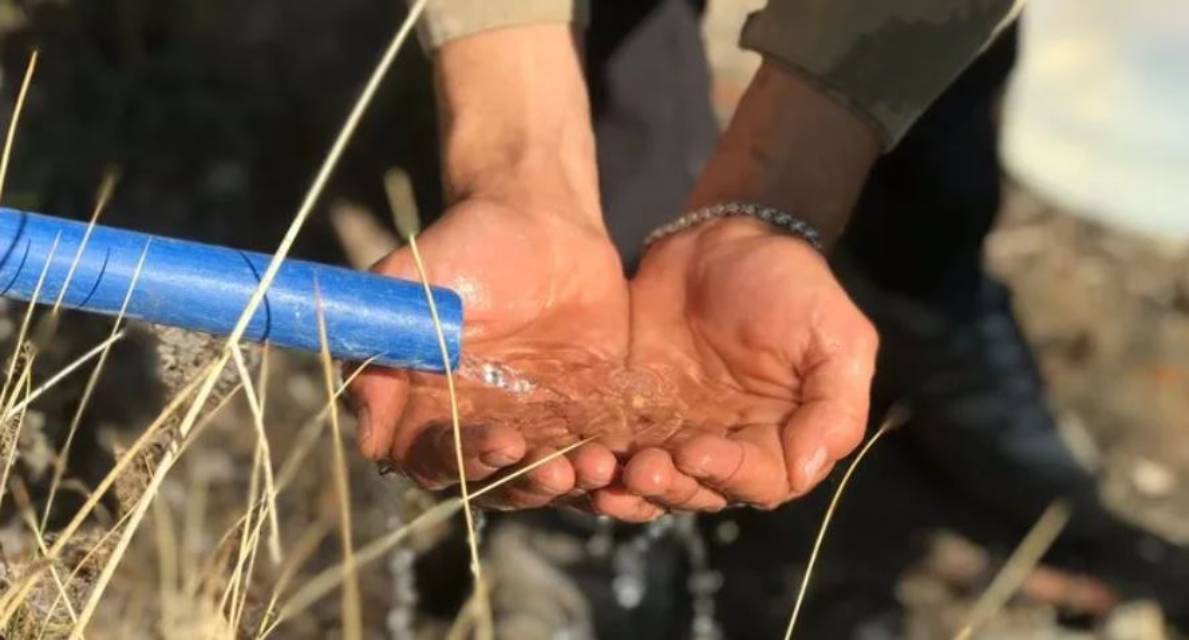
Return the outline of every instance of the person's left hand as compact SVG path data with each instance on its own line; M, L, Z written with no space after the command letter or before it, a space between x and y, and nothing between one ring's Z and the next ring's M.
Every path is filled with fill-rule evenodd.
M649 250L631 286L632 304L631 368L670 381L678 408L666 414L679 416L680 427L668 429L659 441L648 443L645 438L626 463L620 483L593 493L595 510L631 520L648 520L667 510L712 511L736 503L771 509L807 492L827 475L836 461L855 449L865 430L877 340L873 326L851 302L830 271L825 259L807 243L750 219L726 219L705 224L662 241Z

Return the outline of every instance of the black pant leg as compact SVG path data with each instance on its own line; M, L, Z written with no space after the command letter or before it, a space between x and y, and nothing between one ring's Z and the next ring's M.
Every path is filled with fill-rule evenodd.
M686 0L655 0L649 1L601 0L592 4L592 21L587 36L587 64L596 136L600 183L606 222L627 266L632 267L639 257L642 238L651 230L679 214L682 204L717 139L717 126L710 100L710 76L700 32L701 2Z
M901 143L875 164L841 245L867 277L892 291L963 316L972 310L982 273L983 243L993 224L1000 205L1001 174L998 160L996 102L1015 62L1017 37L1014 27L982 54L916 123Z

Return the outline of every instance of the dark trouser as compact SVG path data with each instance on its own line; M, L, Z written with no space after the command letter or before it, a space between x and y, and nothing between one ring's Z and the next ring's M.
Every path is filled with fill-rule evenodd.
M991 228L1000 205L1000 175L997 144L996 102L1015 61L1017 37L1014 28L998 40L933 104L896 148L880 159L873 168L841 245L867 276L886 289L942 309L956 316L973 314L983 262L983 243Z
M695 3L682 0L664 0L647 2L593 2L591 27L587 37L587 66L597 142L601 192L608 227L629 269L639 257L642 238L650 231L676 215L717 139L717 125L710 102L710 78L699 28L701 8Z

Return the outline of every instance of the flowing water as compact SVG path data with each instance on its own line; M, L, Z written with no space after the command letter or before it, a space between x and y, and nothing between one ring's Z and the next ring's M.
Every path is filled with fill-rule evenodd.
M506 425L525 433L532 445L559 447L593 435L615 451L624 452L701 432L723 432L739 415L729 407L734 403L721 400L690 376L667 367L639 368L604 362L576 362L558 358L523 357L502 359L501 363L465 356L456 373L460 413L463 424ZM440 376L416 375L412 379L413 397L406 418L420 423L448 421L448 395Z

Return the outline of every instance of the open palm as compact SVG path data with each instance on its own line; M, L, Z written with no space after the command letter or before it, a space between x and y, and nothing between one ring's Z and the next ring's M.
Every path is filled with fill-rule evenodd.
M650 250L630 289L633 303L631 365L635 369L656 371L673 380L680 418L653 443L645 442L623 471L624 492L603 494L603 507L625 511L633 501L641 520L662 509L712 510L736 502L770 509L809 490L827 474L835 461L849 453L860 441L865 427L869 389L877 340L873 328L842 291L822 257L806 243L749 220L723 220L666 240Z

